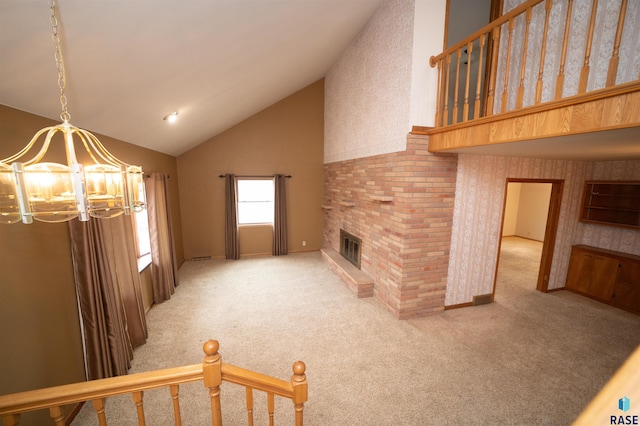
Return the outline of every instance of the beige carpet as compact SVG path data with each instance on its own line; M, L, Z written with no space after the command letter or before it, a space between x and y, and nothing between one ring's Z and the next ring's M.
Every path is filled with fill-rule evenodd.
M568 425L640 342L640 317L565 291L545 294L535 291L538 264L531 265L531 259L540 256L540 244L517 238L505 238L494 304L446 311L427 318L399 322L374 299L357 299L326 267L319 252L231 261L220 260L188 262L180 269L181 284L172 300L151 309L148 318L150 335L147 344L136 350L131 373L202 362L201 343L210 338L219 339L223 361L288 380L293 362L300 359L306 362L310 396L305 408L305 425ZM207 394L199 384L182 386L183 425L210 425ZM228 384L223 386L223 417L226 425L246 424L243 390ZM173 424L168 390L145 393L148 425ZM106 406L110 425L137 425L131 397L114 399ZM292 424L292 408L289 402L277 403L276 424ZM89 406L84 408L73 425L97 424ZM256 425L265 424L266 405L256 397Z

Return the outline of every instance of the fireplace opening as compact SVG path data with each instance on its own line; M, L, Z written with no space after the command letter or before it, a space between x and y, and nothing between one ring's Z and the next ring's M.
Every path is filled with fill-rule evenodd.
M347 232L340 228L340 254L344 257L350 262L360 269L361 247L361 239Z

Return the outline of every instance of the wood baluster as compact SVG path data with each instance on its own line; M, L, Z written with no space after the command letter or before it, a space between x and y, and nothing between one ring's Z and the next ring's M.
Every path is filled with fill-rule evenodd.
M615 84L619 62L619 50L621 42L623 32L626 13L627 5L627 0L623 0L621 5L615 39L612 56L610 60L607 76L606 87L614 86Z
M267 393L268 408L269 422L269 426L273 426L274 424L274 413L275 409L274 394L272 393Z
M100 398L92 401L93 407L97 414L100 426L106 426L107 424L105 413L105 400L104 398Z
M170 385L170 392L172 399L174 415L175 423L176 426L182 426L181 420L181 416L179 400L179 385Z
M485 47L486 34L484 34L480 37L479 42L480 52L479 52L477 80L476 89L476 95L474 105L474 119L479 118L480 110L480 103L482 75L483 63L484 45Z
M451 55L446 55L446 66L444 72L446 83L445 82L444 105L443 112L444 114L443 119L444 125L449 125L449 106L448 102L449 96L450 74L450 69Z
M291 381L293 389L293 398L295 413L295 426L303 426L303 418L304 402L306 402L308 398L308 385L305 373L306 367L303 361L298 361L293 364L293 375Z
M471 68L471 61L473 48L473 44L470 40L467 45L467 70L466 74L465 95L463 107L463 114L462 121L464 122L468 121L469 101L470 72Z
M253 409L254 411L253 396L253 389L250 387L246 387L246 402L248 418L248 426L253 426L254 422Z
M458 122L458 101L460 74L461 50L462 49L458 49L456 55L457 55L456 70L455 78L454 99L453 116L452 123L455 124Z
M520 75L520 82L517 94L516 104L516 108L518 109L522 108L524 95L524 88L526 65L526 60L528 48L528 44L530 25L532 18L532 9L531 7L526 10L526 17L525 34L522 55L522 61Z
M578 89L578 94L586 93L586 91L590 69L590 57L594 32L598 2L598 0L593 0L588 34L586 47L585 50L584 63L581 71Z
M136 407L139 426L146 426L143 404L143 391L136 391L132 393L132 397Z
M2 418L3 422L3 426L19 426L20 416L20 414L10 414L6 415L3 415Z
M492 32L492 57L488 90L487 97L486 116L491 116L494 112L494 104L497 73L498 66L499 52L500 27L495 27Z
M437 61L437 73L438 77L437 88L437 94L435 123L435 127L443 127L442 121L443 95L443 87L442 87L444 79L442 78L443 74L443 60Z
M514 26L514 20L512 17L508 22L508 40L506 58L505 74L504 75L503 90L501 102L501 111L502 113L506 112L508 97L508 84L510 68L512 42Z
M57 406L55 407L50 407L49 410L50 416L53 420L56 426L65 426L64 417L63 411L62 411L61 407Z
M564 85L564 73L565 67L569 36L572 11L573 0L568 0L567 11L562 49L560 68L559 73L557 78L555 94L555 99L559 99L563 97L562 96Z
M541 102L543 85L544 63L545 65L546 50L547 38L549 23L550 13L552 6L552 0L547 0L545 7L545 18L542 43L539 69L538 78L536 85L536 90L535 99L534 103L537 104Z
M203 364L203 378L204 386L209 388L209 392L211 401L212 421L212 426L222 426L222 421L220 399L220 386L222 381L221 366L221 357L218 352L219 346L219 342L215 340L209 340L202 346L205 353Z

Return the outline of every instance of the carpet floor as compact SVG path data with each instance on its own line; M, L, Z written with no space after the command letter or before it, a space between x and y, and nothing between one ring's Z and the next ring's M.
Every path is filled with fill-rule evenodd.
M202 362L202 343L211 338L219 340L222 361L288 380L295 360L303 360L307 366L310 399L305 405L305 425L566 425L571 423L640 342L640 317L567 291L542 293L535 290L541 243L509 236L503 241L494 303L446 311L429 317L402 321L395 319L375 298L357 299L327 267L319 252L291 254L287 256L187 262L180 268L180 284L171 300L154 307L148 314L149 340L135 352L131 373ZM181 386L182 421L186 426L211 424L207 393L200 383ZM243 388L230 384L222 384L222 416L226 425L247 424ZM167 389L145 392L146 419L149 425L173 424L171 400ZM113 398L106 403L109 425L137 425L131 396ZM289 400L276 402L275 424L293 424L293 409ZM74 420L73 425L98 424L88 403ZM266 398L256 397L256 425L266 424Z

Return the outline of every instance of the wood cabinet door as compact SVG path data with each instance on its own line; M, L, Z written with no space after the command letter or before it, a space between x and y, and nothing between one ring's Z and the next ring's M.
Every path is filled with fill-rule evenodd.
M611 303L617 278L619 263L618 259L597 255L588 254L591 258L592 267L588 294L593 297L604 302Z
M611 303L612 298L617 277L619 261L617 259L599 255L577 249L574 249L571 256L566 287L604 302Z
M612 302L613 305L635 312L640 313L640 263L635 262L621 261L618 276L618 280L614 289L614 296Z
M591 267L590 262L591 258L583 251L573 248L571 254L567 277L566 288L570 289L583 294L587 294L589 292L590 282L590 273Z

